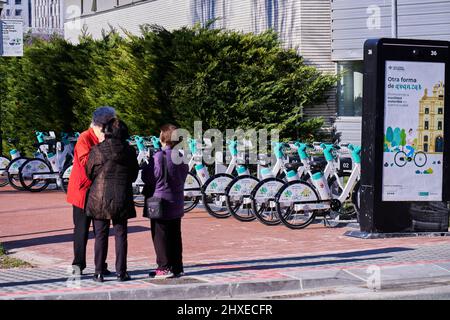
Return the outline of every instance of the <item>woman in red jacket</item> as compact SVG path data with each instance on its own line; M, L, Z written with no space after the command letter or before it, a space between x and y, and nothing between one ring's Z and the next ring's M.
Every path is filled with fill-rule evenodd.
M102 131L103 126L116 116L115 111L113 107L101 107L94 110L91 126L89 129L80 134L74 152L73 168L69 180L67 196L67 201L73 205L74 239L74 259L72 265L74 274L81 274L86 267L86 247L88 239L89 229L93 219L85 214L85 210L86 195L91 183L86 174L85 167L88 160L88 156L90 151L93 146L104 140L104 135ZM109 274L105 264L105 270L102 274Z

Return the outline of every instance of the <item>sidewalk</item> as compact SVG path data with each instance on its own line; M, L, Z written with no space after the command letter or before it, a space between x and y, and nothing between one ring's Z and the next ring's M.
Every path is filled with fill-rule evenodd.
M152 280L146 276L154 266L155 259L147 220L139 217L130 221L129 250L129 268L133 281L122 283L117 282L114 276L107 277L102 285L91 281L93 270L93 240L88 243L88 268L80 280L68 281L72 254L72 234L71 207L64 202L64 194L59 192L25 193L0 188L0 242L17 257L31 262L36 268L0 270L0 299L194 299L199 298L208 299L236 297L266 292L313 289L337 286L368 286L367 279L379 270L381 278L381 289L400 283L450 280L450 242L448 237L427 238L361 239L343 236L350 228L326 228L321 224L315 224L304 230L290 230L283 226L267 227L258 222L242 223L232 218L221 220L213 218L201 210L190 213L183 220L184 257L186 276L180 279ZM112 272L114 268L113 241L111 237L108 261Z

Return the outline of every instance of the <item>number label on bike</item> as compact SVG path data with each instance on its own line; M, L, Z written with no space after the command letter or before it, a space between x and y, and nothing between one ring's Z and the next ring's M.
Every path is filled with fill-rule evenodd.
M352 169L352 159L348 157L345 158L340 158L339 161L340 166L339 164L340 171L351 171Z

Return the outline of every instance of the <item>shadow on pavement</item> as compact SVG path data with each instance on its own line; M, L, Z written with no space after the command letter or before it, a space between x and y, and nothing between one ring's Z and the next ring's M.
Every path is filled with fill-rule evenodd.
M8 250L28 247L33 246L62 243L67 242L73 242L73 233L59 235L55 235L26 239L3 242L4 247ZM128 234L142 232L146 232L150 231L150 227L136 226L128 226ZM94 233L90 231L89 235L89 239L94 239ZM114 236L114 231L111 227L110 232L110 237Z

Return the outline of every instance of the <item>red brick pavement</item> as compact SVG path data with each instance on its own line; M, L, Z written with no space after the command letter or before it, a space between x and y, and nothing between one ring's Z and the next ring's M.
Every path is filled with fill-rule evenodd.
M327 228L320 224L313 225L303 230L290 230L283 226L267 227L256 221L244 223L231 218L221 220L211 217L202 210L196 210L186 215L182 222L185 263L191 263L287 256L303 256L312 254L397 247L416 247L448 242L449 238L409 238L365 240L343 236L347 228ZM19 192L7 187L0 189L0 241L11 251L43 258L33 261L38 265L45 266L59 264L70 265L72 258L72 207L65 202L65 194L58 191L48 191L40 193ZM154 251L150 238L149 221L141 216L142 210L138 208L138 218L129 221L129 261L148 260L150 265L155 263ZM94 241L90 240L88 244L88 263L93 263L93 247ZM108 262L114 265L113 239L110 239L110 251Z

